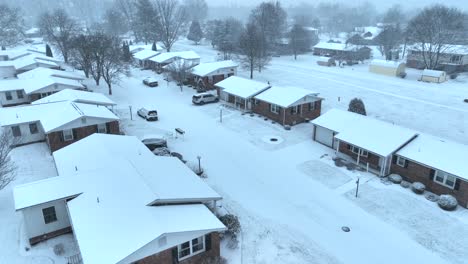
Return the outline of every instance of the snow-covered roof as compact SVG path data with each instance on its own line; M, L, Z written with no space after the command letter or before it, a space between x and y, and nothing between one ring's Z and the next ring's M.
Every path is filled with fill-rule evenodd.
M389 68L397 68L404 64L404 62L393 61L381 60L375 59L370 62L370 65L374 65Z
M140 51L139 51L134 54L133 55L134 58L140 60L146 60L151 58L161 53L162 52L156 51L154 51L149 49L145 49Z
M69 101L79 103L99 105L106 106L111 106L116 105L116 103L101 93L97 93L77 90L69 89L65 89L61 91L51 95L35 101L31 104L41 104L55 102L65 101Z
M333 131L337 132L336 138L374 153L378 155L386 157L393 153L417 135L415 131L385 122L369 117L346 111L336 109L332 109L318 118L312 121L313 124L326 128Z
M270 86L269 84L240 77L236 76L232 76L222 81L217 83L216 86L221 88L224 92L243 98L249 98L254 96L268 89Z
M443 71L434 70L424 69L422 75L422 76L426 76L438 78L443 77L445 74L445 72Z
M314 48L321 49L334 50L343 51L348 50L352 50L353 46L354 45L349 45L342 43L336 43L320 42L314 46Z
M193 68L192 74L203 77L208 76L213 73L219 70L229 68L237 68L238 64L235 62L231 60L224 60L226 61L221 61L206 63L202 63L194 67Z
M468 163L466 160L468 153L468 146L463 144L425 134L421 134L403 148L396 153L396 154L425 165L454 175L463 179L468 180Z
M148 50L152 50L152 46L153 44L142 45L140 44L129 45L129 50L131 53L135 53L145 49ZM163 49L163 47L157 43L156 42L156 47L157 51L162 51Z
M4 108L0 108L0 126L9 126L40 121L45 133L50 133L71 122L85 117L86 123L82 125L85 126L93 125L86 121L90 118L94 118L108 122L120 119L108 109L103 106L85 104L69 102L54 102L56 103L41 104Z
M468 55L468 45L444 45L443 47L442 45L442 49L440 52L443 54L453 54L464 55ZM424 46L425 50L430 50L430 44L425 44L425 46L419 42L408 47L409 50L416 51L422 51ZM434 49L434 47L431 48Z
M189 69L199 64L199 61L195 60L191 60L179 59L178 60L174 60L174 61L162 67L164 69L170 69L168 70L174 69L178 70L179 69Z
M360 27L356 28L356 31L362 34L360 35L366 39L373 39L379 35L383 30L383 28L374 26L368 26L364 27ZM363 36L367 33L373 34L371 35L373 36L365 37Z
M14 60L2 61L0 61L0 67L12 67L18 70L40 63L43 64L40 66L45 67L43 66L54 68L59 67L59 66L55 60L49 59L47 57L40 55L27 55L21 57Z
M46 77L42 78L38 78L32 79L33 78L25 79L16 79L0 80L0 91L24 90L26 94L31 94L35 92L55 84L59 84L68 86L71 88L77 88L75 89L83 88L83 85L79 82L75 80L68 79L56 77Z
M263 101L277 105L286 108L291 106L295 104L299 101L304 99L308 97L317 97L318 93L303 88L295 87L282 87L274 86L256 96L255 95L255 99Z
M67 71L51 69L40 67L17 75L18 79L36 78L53 77L57 77L76 80L85 80L86 78L83 72L81 71Z
M164 63L173 59L176 58L188 60L193 60L200 59L200 57L196 52L192 51L182 51L180 52L170 52L162 53L156 56L151 58L150 60L155 62L158 63Z

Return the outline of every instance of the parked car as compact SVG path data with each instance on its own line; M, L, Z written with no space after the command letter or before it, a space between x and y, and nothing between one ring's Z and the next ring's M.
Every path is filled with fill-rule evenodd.
M143 107L137 111L137 114L141 117L147 120L148 121L157 121L158 119L158 113L156 110L149 108L145 108Z
M210 93L201 93L194 95L192 98L192 103L202 105L206 103L211 103L218 102L219 100L219 98L217 96Z
M156 135L155 136L151 136L145 137L142 141L142 142L149 150L153 151L160 148L167 149L167 141L162 136ZM170 150L168 154L169 156L170 154Z
M147 86L152 87L156 87L158 86L158 82L155 78L149 77L148 77L143 80L143 84L145 84Z

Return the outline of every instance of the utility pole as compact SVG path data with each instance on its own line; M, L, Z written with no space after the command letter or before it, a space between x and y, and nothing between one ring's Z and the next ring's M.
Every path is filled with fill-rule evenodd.
M130 114L131 119L133 122L132 108L132 106L129 106Z
M358 195L359 187L360 178L358 178L356 182L357 187L356 190L355 196L357 199Z

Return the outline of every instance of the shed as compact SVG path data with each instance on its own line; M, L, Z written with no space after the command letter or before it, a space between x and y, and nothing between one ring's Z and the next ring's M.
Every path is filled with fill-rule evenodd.
M329 57L319 57L317 61L317 64L321 66L325 66L329 67L332 66L336 66L336 63L334 59Z
M400 76L405 73L406 66L405 63L395 61L377 60L372 60L369 66L369 71L373 73L385 75L390 76Z
M445 71L440 71L434 70L424 69L421 77L421 81L428 82L437 83L441 83L446 81L447 80L447 76Z

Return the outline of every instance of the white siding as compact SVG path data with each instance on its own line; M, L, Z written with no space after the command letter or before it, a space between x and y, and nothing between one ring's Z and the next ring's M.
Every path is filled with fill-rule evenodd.
M86 117L83 122L81 119L75 120L58 128L57 128L50 132L60 131L70 129L83 127L95 125L100 124L104 124L108 122L111 122L111 120L99 118L94 118Z
M70 226L70 223L65 200L58 200L31 207L26 208L22 210L23 215L28 239L29 238L32 238L68 227ZM56 211L57 221L45 225L42 209L46 208L54 206Z
M38 133L34 134L31 134L29 126L30 123L25 123L17 125L20 127L21 133L21 139L20 144L25 144L40 141L45 140L45 134L40 122L30 122L32 123L36 123L38 128ZM6 128L11 130L12 125Z
M325 145L331 148L333 148L334 138L334 132L331 130L318 126L314 126L315 131L315 141L316 141Z
M0 79L5 78L10 78L15 77L16 73L16 71L14 67L13 66L10 66L6 67L0 67Z
M22 99L18 98L17 92L15 89L14 91L10 91L10 92L12 96L12 100L7 100L6 97L6 92L0 92L0 105L4 106L5 105L14 105L18 104L29 103L30 102L29 98L30 97L23 92L23 97Z

